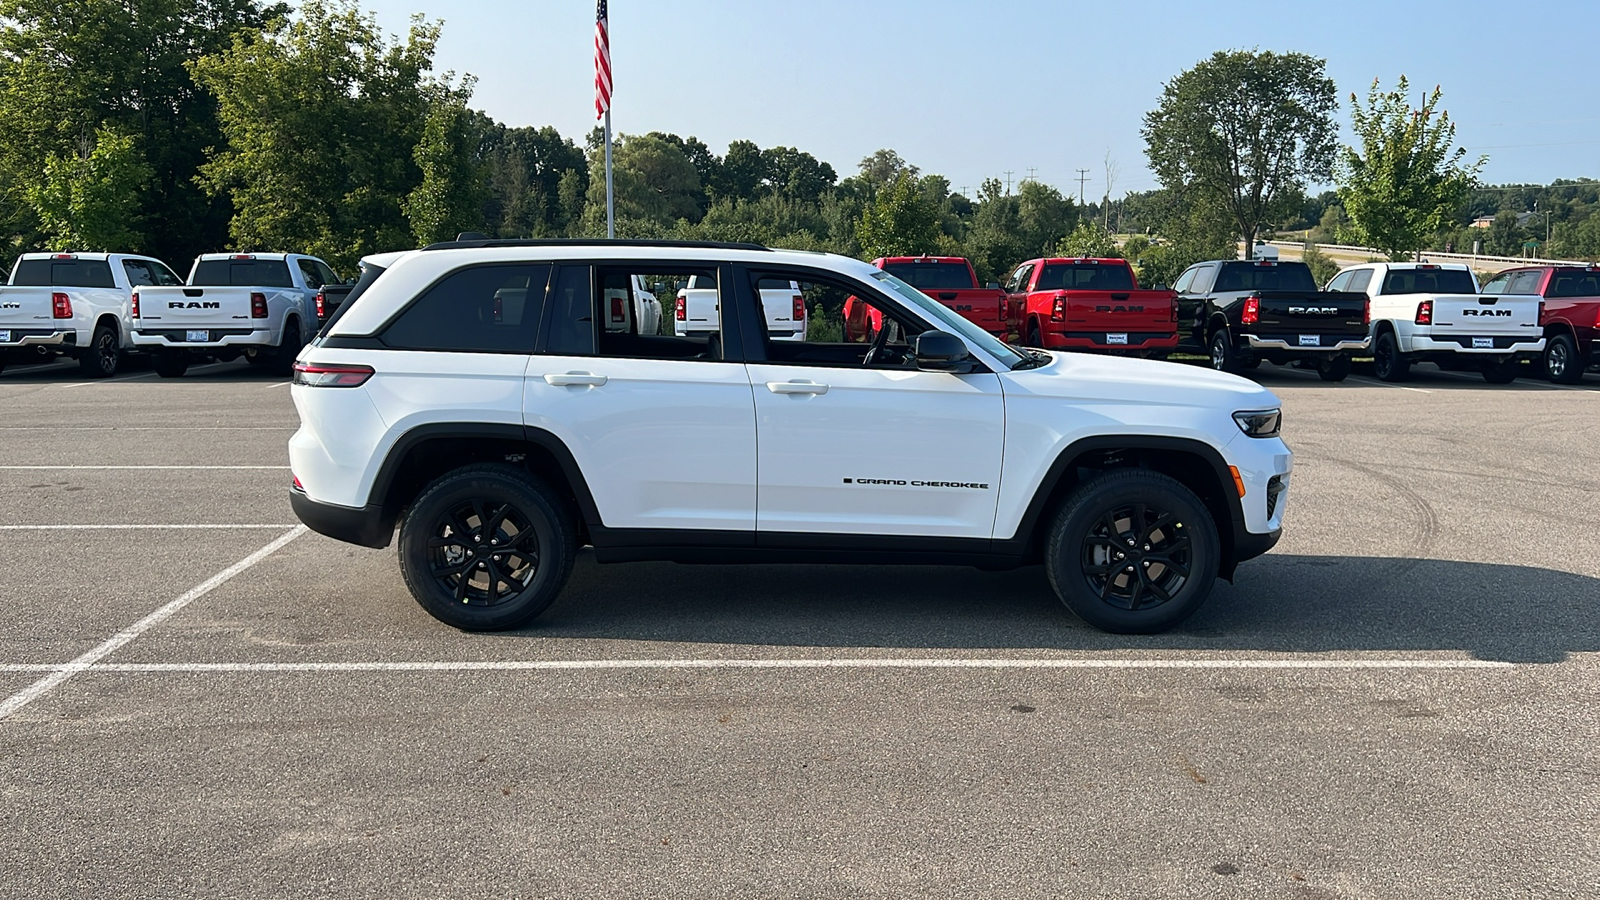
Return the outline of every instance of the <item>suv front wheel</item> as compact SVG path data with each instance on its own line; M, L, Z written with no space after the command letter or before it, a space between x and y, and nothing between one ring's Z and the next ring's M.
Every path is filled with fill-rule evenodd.
M1061 507L1047 537L1045 564L1050 584L1064 604L1087 623L1105 631L1122 634L1154 634L1172 628L1193 614L1208 596L1219 570L1221 549L1215 522L1195 494L1175 479L1150 470L1134 468L1105 471L1076 488Z
M475 464L448 472L426 487L407 512L400 529L399 554L405 582L419 604L438 620L467 631L504 630L524 625L548 608L562 589L573 567L577 541L572 518L553 491L522 469L502 464Z

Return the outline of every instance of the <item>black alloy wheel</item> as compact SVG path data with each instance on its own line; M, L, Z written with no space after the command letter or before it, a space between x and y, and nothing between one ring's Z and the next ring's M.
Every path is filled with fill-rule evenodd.
M1340 382L1346 379L1351 372L1352 360L1349 356L1339 355L1334 357L1320 360L1317 367L1318 373L1321 380L1329 382Z
M1212 335L1209 346L1210 358L1212 368L1218 371L1233 373L1239 372L1241 368L1237 352L1230 334L1227 328L1223 327L1216 330Z
M1058 513L1047 540L1045 570L1058 596L1073 612L1093 626L1112 633L1149 634L1167 630L1192 615L1206 599L1220 567L1220 547L1215 524L1202 502L1187 487L1166 475L1143 469L1117 469L1095 476L1075 490Z
M1573 384L1581 382L1585 368L1580 359L1576 343L1572 336L1567 334L1560 334L1551 338L1547 345L1543 359L1545 375L1551 382L1563 384Z
M189 365L189 359L186 353L181 350L162 349L155 352L154 367L157 374L163 378L171 378L180 377L185 374Z
M1410 373L1410 362L1400 353L1394 333L1386 331L1378 336L1373 352L1373 373L1383 382L1397 382L1406 380Z
M270 354L270 370L276 375L288 377L293 374L293 365L306 342L298 319L291 319L285 326L284 334L280 346Z
M80 371L87 377L102 378L113 376L119 368L121 353L116 329L107 325L100 325L94 331L89 347L84 350L79 358Z
M552 490L520 468L501 464L477 464L455 470L434 481L412 505L401 526L399 546L403 576L415 599L434 617L454 627L472 631L501 630L521 626L543 612L556 598L570 573L577 546L573 520Z

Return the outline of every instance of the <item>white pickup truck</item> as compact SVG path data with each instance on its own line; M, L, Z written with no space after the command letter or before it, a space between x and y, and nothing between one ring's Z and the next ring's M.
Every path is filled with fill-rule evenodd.
M798 283L763 279L758 286L769 335L773 340L805 341L807 337L807 317L804 297ZM703 276L691 276L686 286L677 292L674 317L674 333L679 336L701 336L720 330L717 284L714 280Z
M130 309L132 291L144 286L183 284L164 262L145 256L109 253L25 253L18 259L7 285L0 288L0 369L8 362L43 359L63 355L77 359L85 375L105 378L117 372L124 351L133 348Z
M1538 297L1482 294L1473 273L1463 264L1403 263L1371 263L1344 269L1327 285L1329 290L1367 293L1370 300L1374 373L1384 381L1393 382L1407 379L1412 363L1428 361L1445 368L1477 368L1490 383L1509 383L1517 376L1523 360L1537 358L1544 348Z
M134 345L155 355L155 371L164 378L182 376L193 358L207 357L226 362L244 355L252 364L269 365L279 374L289 375L296 356L318 329L317 291L325 284L339 284L339 278L323 260L299 254L271 253L213 253L197 257L186 286L145 288L135 292L132 308Z

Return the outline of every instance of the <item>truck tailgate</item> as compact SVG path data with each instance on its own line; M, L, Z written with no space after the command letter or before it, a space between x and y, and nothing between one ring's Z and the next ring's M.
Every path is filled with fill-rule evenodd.
M994 333L1002 333L1006 330L1004 293L993 289L951 289L919 288L922 292L984 330Z
M73 327L70 319L54 319L52 294L66 292L48 287L0 287L0 330L31 333L38 332L47 333ZM15 338L7 338L0 343L10 342Z
M252 325L252 295L258 295L265 301L279 289L254 289L247 287L141 287L138 292L140 297L140 321L147 328L177 329L206 328L249 329ZM253 320L265 328L266 318L262 317Z
M1064 292L1067 301L1065 319L1068 331L1147 332L1171 332L1175 331L1174 305L1176 301L1173 292L1160 290L1115 291L1073 290Z
M1365 294L1353 292L1261 291L1254 296L1258 304L1257 322L1242 326L1248 331L1259 336L1286 340L1292 346L1318 347L1335 345L1341 341L1364 339L1368 332L1367 311L1368 299Z
M1426 299L1433 301L1431 336L1437 339L1450 339L1458 337L1519 337L1525 340L1535 340L1543 335L1539 320L1540 297L1529 295L1429 295Z

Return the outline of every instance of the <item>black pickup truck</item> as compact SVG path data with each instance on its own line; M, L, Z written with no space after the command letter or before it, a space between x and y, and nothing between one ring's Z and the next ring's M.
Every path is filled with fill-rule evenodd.
M1364 293L1319 291L1306 263L1269 260L1222 260L1197 263L1186 270L1174 285L1179 305L1180 352L1208 354L1215 369L1232 372L1253 368L1264 359L1278 365L1297 363L1313 365L1325 381L1342 381L1350 372L1352 356L1366 352L1370 345L1368 299Z

